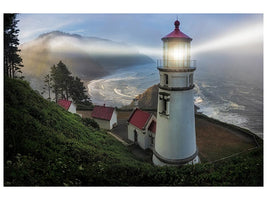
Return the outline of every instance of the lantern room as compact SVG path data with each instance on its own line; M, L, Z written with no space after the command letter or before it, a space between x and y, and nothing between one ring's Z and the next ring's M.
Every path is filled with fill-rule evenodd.
M158 60L158 67L169 68L182 68L195 67L195 61L191 61L190 58L190 51L192 38L181 32L179 28L180 24L180 23L177 19L174 23L175 27L174 31L162 38L163 44L163 60Z

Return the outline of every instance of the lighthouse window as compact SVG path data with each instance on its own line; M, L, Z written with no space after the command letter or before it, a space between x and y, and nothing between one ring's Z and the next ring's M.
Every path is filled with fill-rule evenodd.
M159 107L159 114L169 116L169 108L170 94L162 92L163 93L159 93L160 106Z
M193 84L193 74L190 74L189 77L189 85L192 86Z
M165 113L166 113L167 107L167 103L166 99L163 99L163 107L162 112Z
M168 74L164 74L165 85L166 84L167 86L169 81L168 78Z
M165 62L168 58L167 59L168 52L167 54L168 48L168 44L166 41L164 44L164 48L163 46L164 50L164 60Z

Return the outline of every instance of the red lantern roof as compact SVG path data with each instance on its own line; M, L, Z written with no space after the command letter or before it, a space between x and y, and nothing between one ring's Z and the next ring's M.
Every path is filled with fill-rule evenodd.
M142 130L143 129L144 129L147 124L149 120L152 115L150 113L143 111L139 109L135 109L128 120L129 123L133 125Z
M59 105L65 109L66 110L68 110L72 102L67 100L61 99L59 101L58 99L58 103L57 101L58 105Z
M92 112L91 116L94 118L102 119L105 120L109 120L107 121L111 120L111 119L114 109L113 107L106 107L105 105L103 106L95 106Z
M170 38L182 38L188 40L190 40L191 42L192 38L191 38L182 32L181 32L179 28L180 23L177 19L174 24L175 26L175 30L164 37L161 39L164 40Z

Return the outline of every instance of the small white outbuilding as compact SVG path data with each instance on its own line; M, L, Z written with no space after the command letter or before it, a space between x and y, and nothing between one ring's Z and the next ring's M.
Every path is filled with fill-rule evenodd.
M132 113L129 118L128 121L128 139L139 145L142 149L146 149L148 148L153 149L154 147L154 143L156 131L156 118L154 115L136 108Z
M117 126L117 112L115 108L113 107L108 107L104 105L102 106L95 106L93 110L91 115L94 120L99 124L100 128L101 128L105 129L110 130L116 126Z
M76 113L76 105L71 101L66 100L62 99L59 99L61 100L57 100L59 101L57 102L59 106L63 107L64 109L72 113Z

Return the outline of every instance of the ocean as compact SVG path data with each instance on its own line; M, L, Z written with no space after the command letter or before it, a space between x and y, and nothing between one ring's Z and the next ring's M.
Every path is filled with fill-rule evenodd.
M194 92L194 99L195 105L199 107L199 111L208 116L215 119L242 127L250 130L261 137L263 137L263 87L262 80L258 80L248 81L243 78L238 78L238 76L231 76L220 73L213 73L215 72L206 68L197 67L197 69L194 74L194 81L195 85ZM148 88L155 84L159 84L159 73L155 63L150 64L140 65L124 68L116 71L111 75L95 80L90 81L88 85L88 91L93 103L99 105L105 104L111 106L115 106L119 107L130 104L134 97L144 92Z

